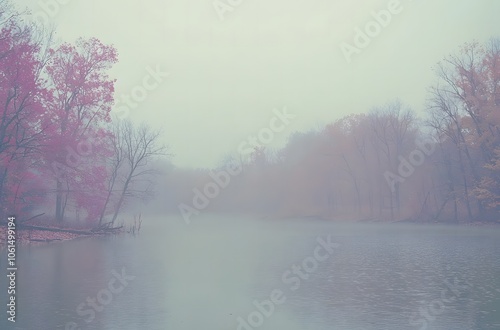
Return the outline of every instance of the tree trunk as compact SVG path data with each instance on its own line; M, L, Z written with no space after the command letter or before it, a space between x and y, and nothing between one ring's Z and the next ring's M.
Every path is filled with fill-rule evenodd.
M125 194L127 192L128 186L132 177L130 174L126 181L122 190L119 201L115 210L111 223L111 225L113 225L119 213L119 212L124 200Z
M63 221L62 194L62 184L60 180L58 179L57 178L56 185L56 221L60 223Z

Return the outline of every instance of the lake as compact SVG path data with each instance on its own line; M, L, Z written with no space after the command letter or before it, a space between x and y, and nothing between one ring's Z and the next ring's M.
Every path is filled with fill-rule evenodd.
M6 322L5 311L0 323L0 329L25 329L48 330L58 329L185 330L203 329L224 330L272 329L276 330L439 329L443 330L500 329L500 228L334 223L311 219L261 220L246 216L201 215L186 226L180 217L170 217L145 219L140 235L85 239L44 245L18 248L17 299L17 323ZM7 277L0 278L0 296L5 305L7 301ZM4 275L6 271L6 252L4 248L0 258Z

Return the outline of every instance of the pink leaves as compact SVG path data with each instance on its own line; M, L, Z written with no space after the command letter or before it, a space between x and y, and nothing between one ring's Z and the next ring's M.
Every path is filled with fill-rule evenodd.
M66 43L51 52L51 56L46 69L50 83L48 87L54 96L53 100L46 103L49 118L58 118L52 122L53 127L48 138L46 158L49 163L61 170L55 177L57 181L64 182L65 188L57 189L56 194L60 196L65 195L76 203L75 207L85 209L88 219L95 219L102 209L103 205L102 201L108 174L105 165L106 157L112 156L112 150L106 142L110 133L104 125L110 121L110 111L113 103L114 81L108 77L107 71L117 60L117 53L113 47L103 45L98 39L92 38L88 40L80 39L73 45ZM78 148L84 141L91 146L86 148ZM92 151L87 153L84 149Z
M62 131L74 129L78 130L81 125L85 125L92 121L110 122L109 112L113 103L114 81L109 78L106 71L117 61L117 52L113 47L103 45L98 39L92 38L88 40L78 39L75 46L66 43L51 52L51 57L46 69L51 81L50 88L55 96L54 101L46 105L69 127L61 127Z
M40 52L39 41L34 43L32 27L25 27L14 19L5 21L0 19L3 25L0 29L0 201L9 207L9 212L28 212L25 205L39 205L46 199L58 200L56 209L65 210L66 204L86 211L88 218L95 221L102 209L107 179L106 159L112 155L113 151L109 144L110 131L105 126L111 121L110 114L113 98L115 80L109 78L108 71L117 61L117 52L115 48L104 44L96 38L78 39L74 44L64 43L54 48L47 47L48 53ZM5 8L0 8L1 17Z

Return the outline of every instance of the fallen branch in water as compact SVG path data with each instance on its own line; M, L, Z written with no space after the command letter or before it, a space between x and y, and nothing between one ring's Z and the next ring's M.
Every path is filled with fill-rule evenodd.
M110 226L109 222L108 224L102 225L98 227L91 229L92 234L93 233L102 232L112 232L117 231L123 228L123 226L115 227L108 227Z
M91 229L90 231L84 230L68 229L52 227L46 227L29 225L19 224L18 228L22 229L35 230L47 231L56 232L62 232L75 234L86 235L91 235L103 233L109 233L119 231L124 226L114 227L100 227Z
M17 228L24 229L39 230L43 231L62 232L76 234L87 235L91 235L95 232L87 231L70 229L66 229L51 227L34 226L30 225L19 224Z

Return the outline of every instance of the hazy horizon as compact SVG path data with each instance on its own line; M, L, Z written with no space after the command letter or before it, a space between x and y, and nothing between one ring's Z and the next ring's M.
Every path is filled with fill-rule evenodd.
M297 1L252 2L244 1L220 17L210 0L168 1L150 0L137 4L109 1L104 2L71 0L43 16L57 28L56 39L72 42L79 37L95 37L118 48L119 61L110 72L117 79L115 96L118 101L144 81L149 69L170 73L128 114L134 122L144 121L154 127L164 127L163 142L170 146L174 166L193 168L217 166L228 154L237 152L239 144L269 125L273 109L286 109L297 117L274 137L268 147L281 149L292 132L318 129L348 114L364 112L398 98L422 116L428 87L436 81L432 68L447 55L456 52L463 43L476 40L482 43L493 37L492 31L500 31L500 21L494 17L500 7L498 2L472 3L409 1L399 1L400 10L370 43L348 62L340 47L342 42L353 44L356 27L364 28L373 18L372 13L387 9L391 1L362 1L355 4L345 1L305 3ZM15 1L18 8L28 7L34 15L44 11L43 2L22 1Z

